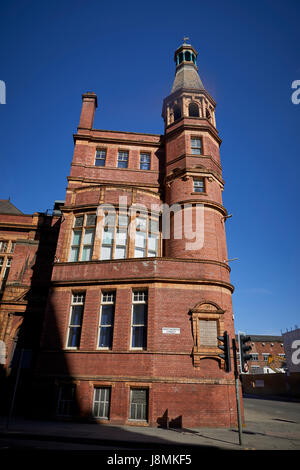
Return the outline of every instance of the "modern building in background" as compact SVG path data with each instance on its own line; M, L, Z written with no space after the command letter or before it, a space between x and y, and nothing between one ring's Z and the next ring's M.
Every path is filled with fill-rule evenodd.
M283 335L284 348L286 352L287 369L289 373L300 373L300 328L295 327L295 329L290 331L286 331ZM300 377L299 380L300 382Z

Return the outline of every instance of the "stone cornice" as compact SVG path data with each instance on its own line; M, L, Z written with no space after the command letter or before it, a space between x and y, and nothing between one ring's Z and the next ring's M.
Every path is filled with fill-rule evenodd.
M131 132L115 131L107 131L103 130L103 131L99 130L99 132L106 132L120 134L125 134L129 136L132 135L152 135L156 137L159 137L159 141L155 141L141 140L131 138L125 138L109 136L98 136L92 133L98 130L92 130L88 135L87 133L81 134L82 133L73 134L73 139L75 143L78 140L82 140L90 142L109 143L120 145L120 144L129 145L133 145L145 147L155 147L159 148L162 144L163 140L163 136L159 135L149 134L140 134Z
M202 130L210 133L216 140L220 145L222 142L222 140L219 136L217 131L211 123L205 118L195 118L184 116L183 117L170 124L166 127L165 134L166 139L177 134L187 130L196 131ZM187 120L191 120L194 119L194 122L187 122Z
M68 177L67 178L68 182L73 182L71 181L85 183L92 185L111 186L112 186L127 187L144 190L142 189L145 188L158 188L161 186L157 183L158 184L140 182L134 183L130 182L130 183L118 181L110 181L108 184L107 180L103 180L83 177L78 177L70 176ZM68 189L72 189L70 186Z
M131 276L116 279L114 278L106 278L96 279L88 278L76 280L72 279L58 280L51 280L51 287L68 286L85 286L96 285L111 284L116 285L120 284L145 283L149 284L158 283L181 284L185 285L189 284L196 285L205 285L221 287L228 289L232 294L234 290L234 287L231 283L224 281L216 279L194 279L174 278L159 276L155 276L143 276L139 277ZM63 263L56 263L59 264L65 264ZM75 265L76 263L72 263Z

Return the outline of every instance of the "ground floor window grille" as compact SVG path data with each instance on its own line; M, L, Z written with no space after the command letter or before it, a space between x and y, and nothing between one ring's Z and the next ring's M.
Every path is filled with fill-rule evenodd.
M98 387L94 389L94 391L93 414L95 418L103 418L108 419L109 417L110 401L110 388L109 388Z
M75 396L76 385L70 384L64 384L59 387L58 401L57 410L57 415L60 416L72 416L74 412Z
M147 420L148 396L148 390L146 389L131 389L130 392L130 419L137 420Z

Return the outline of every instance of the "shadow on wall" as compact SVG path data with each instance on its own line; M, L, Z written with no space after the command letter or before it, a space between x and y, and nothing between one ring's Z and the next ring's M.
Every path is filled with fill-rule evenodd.
M59 219L52 225L53 218L40 213L38 221L35 239L39 243L32 266L28 265L28 260L24 260L24 265L22 269L22 278L13 284L13 286L29 289L19 303L26 302L26 308L24 312L14 312L10 314L23 318L20 326L11 340L13 342L6 368L1 367L1 388L3 392L1 403L1 414L6 415L11 411L16 415L22 416L28 414L31 401L34 372L40 347L40 341L45 309L49 290L61 219ZM24 286L23 277L26 270L30 270L30 286ZM13 410L10 409L14 398Z

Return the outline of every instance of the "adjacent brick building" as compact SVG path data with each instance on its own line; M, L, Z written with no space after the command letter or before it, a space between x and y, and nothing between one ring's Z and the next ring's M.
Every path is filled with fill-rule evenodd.
M60 223L60 214L55 215L44 213L24 214L12 204L11 200L0 200L0 348L1 390L6 390L11 396L11 389L14 385L16 371L18 367L21 349L24 360L26 357L26 372L22 371L22 382L24 390L29 390L29 383L31 383L31 374L39 346L41 331L51 275ZM1 408L5 409L7 403L2 393ZM23 395L25 402L24 392L20 391L20 395Z
M286 367L286 359L284 345L282 336L266 335L250 335L251 339L250 343L252 350L248 352L251 354L252 358L248 363L249 367L249 374L257 374L277 372L283 372Z

